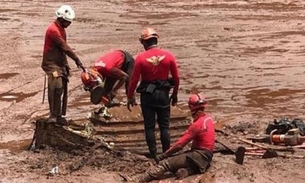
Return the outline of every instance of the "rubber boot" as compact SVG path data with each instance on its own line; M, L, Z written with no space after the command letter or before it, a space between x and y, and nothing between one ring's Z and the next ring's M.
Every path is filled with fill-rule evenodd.
M156 166L158 167L154 167L146 172L147 175L144 176L145 179L149 181L154 180L152 179L157 179L162 176L165 172L167 172L166 168L162 165L162 163L158 165Z
M195 174L195 170L193 168L189 167L187 168L182 168L178 169L178 171L176 173L177 179L181 180L182 179L183 179L191 175Z
M59 125L64 126L68 126L69 124L69 123L64 117L60 116L58 117L57 118L56 124Z
M137 182L149 182L153 180L151 176L147 173L145 171L145 173L135 177L134 181Z
M47 120L46 122L49 123L56 123L57 121L57 116L55 116L51 114Z
M125 181L130 182L149 182L153 179L149 176L149 173L148 175L145 171L145 173L138 175L131 176L125 175L121 175L124 179Z
M133 177L125 176L124 175L124 179L127 181L132 182L149 182L155 179L157 179L163 175L167 170L166 169L163 165L158 165L157 167L153 167L148 170L144 173L139 175L131 176Z
M48 97L49 109L50 113L49 117L47 121L49 123L56 123L57 119L57 117L54 111L55 95L55 89L50 87L48 89Z

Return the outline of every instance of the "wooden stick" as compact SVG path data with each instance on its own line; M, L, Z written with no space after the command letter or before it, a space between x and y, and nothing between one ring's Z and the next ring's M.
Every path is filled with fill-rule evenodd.
M294 149L291 147L272 147L268 146L268 147L264 145L256 143L254 143L251 141L245 139L239 138L237 139L248 144L258 147L268 150L272 150L283 151L287 151L294 152Z
M295 155L281 154L277 154L278 157L289 158L290 158L305 159L305 156L299 155ZM249 152L245 152L245 155L258 156L262 156L265 154L263 153L257 153Z
M263 154L263 153L249 152L245 152L245 155L258 156L262 156Z

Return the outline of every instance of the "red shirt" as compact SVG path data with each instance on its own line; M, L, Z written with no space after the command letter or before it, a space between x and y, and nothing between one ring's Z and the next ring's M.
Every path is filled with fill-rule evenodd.
M44 45L43 56L42 67L45 72L50 74L55 71L60 71L62 67L64 67L68 66L66 55L70 57L74 60L79 60L69 45L67 44L66 39L66 33L65 29L61 26L59 22L56 19L56 21L50 24L47 29L45 35L45 40Z
M66 34L65 29L58 24L58 22L54 21L56 22L51 23L47 29L45 36L45 41L43 53L45 54L58 45L55 44L64 44L62 43L66 42Z
M110 72L113 68L121 69L123 65L125 57L123 52L119 50L115 50L99 57L94 63L94 66L101 75L103 75L103 77L111 77Z
M165 50L154 47L146 51L139 54L136 59L135 62L134 68L130 83L128 94L128 98L132 97L137 86L137 84L141 75L141 80L146 82L158 80L167 80L169 77L170 72L172 76L175 81L175 85L174 87L173 94L177 94L178 93L179 81L179 75L178 70L177 63L173 55L169 52Z
M192 149L205 149L209 150L213 152L215 140L215 134L214 121L210 115L209 114L205 114L194 120L192 124L189 126L187 130L178 140L167 152L170 151L174 151L175 148L180 147L178 146L183 147L191 141L193 141L192 144Z

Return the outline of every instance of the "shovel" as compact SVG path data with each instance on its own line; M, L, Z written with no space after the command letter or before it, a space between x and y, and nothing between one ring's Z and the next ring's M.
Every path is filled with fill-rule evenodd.
M301 159L305 159L305 156L301 155L294 155L282 154L278 154L276 151L272 150L267 150L263 153L254 153L248 152L244 153L247 155L258 156L262 156L263 159L278 157L289 158Z
M215 142L220 144L228 150L229 154L235 154L235 162L241 165L243 164L245 154L246 150L246 148L242 146L239 146L235 152L232 148L231 148L227 146L223 143L218 140L215 140Z

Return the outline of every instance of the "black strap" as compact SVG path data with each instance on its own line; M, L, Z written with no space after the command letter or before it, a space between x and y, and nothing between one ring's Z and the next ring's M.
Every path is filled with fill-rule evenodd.
M134 62L134 59L131 54L126 51L120 50L124 55L124 60L123 65L121 70L125 72L126 73L127 73L129 65L133 62Z

